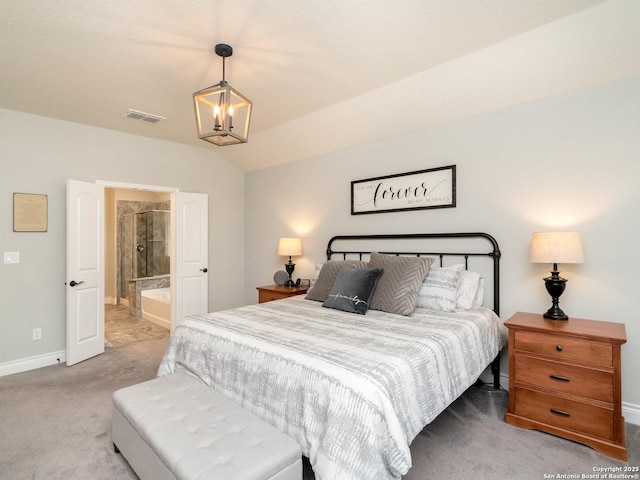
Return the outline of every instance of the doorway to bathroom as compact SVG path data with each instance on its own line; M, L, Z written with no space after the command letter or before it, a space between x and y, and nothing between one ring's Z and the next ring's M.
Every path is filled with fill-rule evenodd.
M117 202L104 199L115 192L105 193L108 189L160 192L169 192L171 211L170 232L170 316L172 329L187 317L206 313L208 308L208 194L181 192L176 188L125 184L116 182L98 181L94 183L67 179L67 274L66 317L67 335L66 365L70 366L105 352L105 304L117 305L120 299L118 291L117 218ZM136 290L135 300L137 309L139 295ZM127 299L130 307L134 296Z
M171 325L171 208L171 192L105 187L105 348L111 348L143 341L168 337Z

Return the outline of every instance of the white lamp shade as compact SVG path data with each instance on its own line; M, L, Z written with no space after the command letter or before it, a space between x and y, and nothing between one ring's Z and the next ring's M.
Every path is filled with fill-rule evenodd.
M278 255L285 256L298 256L302 255L302 244L300 238L280 238L278 246Z
M534 263L584 263L584 256L582 244L580 236L578 232L538 232L532 234L530 256L530 261Z

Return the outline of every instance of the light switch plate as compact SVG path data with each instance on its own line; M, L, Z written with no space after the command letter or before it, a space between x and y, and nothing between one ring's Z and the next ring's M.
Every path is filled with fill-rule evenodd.
M19 252L4 252L4 263L7 264L16 264L20 262L20 256Z

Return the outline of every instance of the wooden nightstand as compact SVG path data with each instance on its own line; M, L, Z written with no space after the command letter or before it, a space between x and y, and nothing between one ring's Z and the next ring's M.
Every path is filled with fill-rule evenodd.
M626 342L625 324L571 318L567 321L544 320L543 315L517 312L504 324L509 330L509 408L505 418L506 423L523 428L539 430L585 444L606 455L622 460L627 460L626 441L621 406L621 345Z
M297 287L295 286L291 287L276 285L270 285L268 286L256 287L259 293L259 303L263 303L275 300L286 298L293 296L305 294L309 287Z

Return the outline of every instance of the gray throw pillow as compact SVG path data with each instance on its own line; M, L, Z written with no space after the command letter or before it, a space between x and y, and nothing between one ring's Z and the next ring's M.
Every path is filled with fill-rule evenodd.
M328 295L334 283L339 271L345 266L362 269L367 267L367 262L352 260L338 261L334 260L325 262L322 267L314 285L308 292L305 299L324 302L328 297Z
M384 270L375 291L369 308L406 316L412 315L416 307L418 296L418 291L428 273L429 268L435 259L431 257L411 257L380 254L372 251L369 263L369 268L380 268Z
M358 269L347 266L340 270L326 300L322 305L326 307L364 315L369 307L370 300L375 290L378 281L383 272L382 269Z

